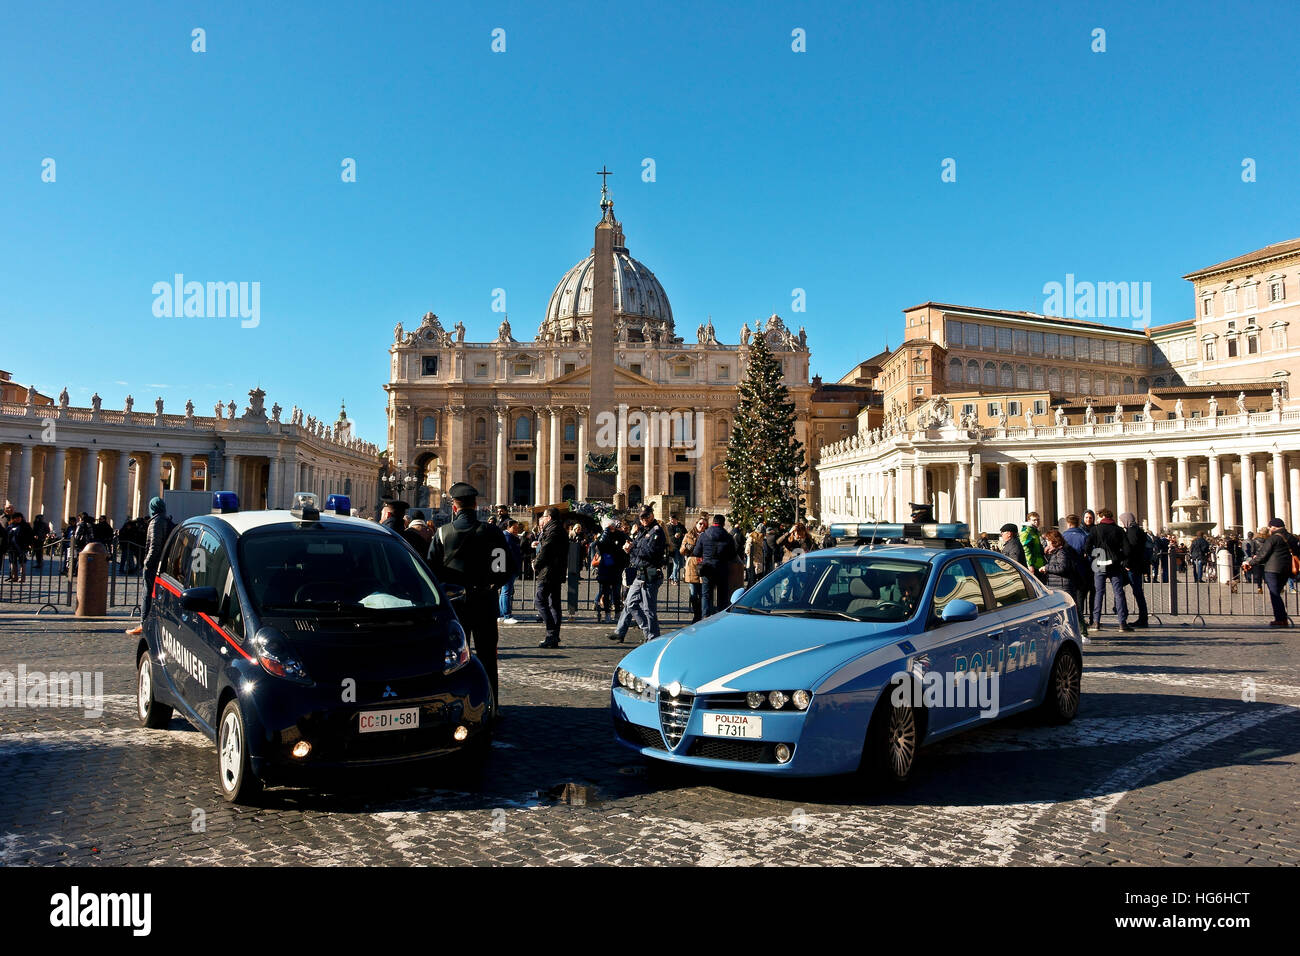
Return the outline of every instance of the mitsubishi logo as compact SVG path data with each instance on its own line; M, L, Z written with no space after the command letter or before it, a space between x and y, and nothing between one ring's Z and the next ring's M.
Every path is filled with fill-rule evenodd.
M389 686L387 684L382 695L383 698L396 697L397 695L395 691Z

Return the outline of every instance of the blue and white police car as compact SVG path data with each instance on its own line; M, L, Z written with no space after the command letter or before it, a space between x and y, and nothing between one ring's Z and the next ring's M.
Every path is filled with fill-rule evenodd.
M298 493L292 510L240 512L233 493L217 492L212 514L184 520L168 538L154 586L152 606L136 649L139 723L150 728L167 728L174 709L217 744L218 787L228 802L248 802L267 783L312 783L328 772L405 763L463 753L482 755L490 738L491 690L483 668L471 652L447 596L409 545L390 529L350 516L347 498L330 495L325 513L317 508L315 495Z
M1082 643L1076 608L1066 593L1046 589L1020 566L990 551L952 545L966 537L966 525L881 526L873 527L874 540L926 538L921 543L829 548L798 556L733 596L730 608L673 634L641 645L619 662L611 686L612 712L617 741L647 757L676 764L786 776L833 775L858 771L899 784L912 774L920 746L1034 707L1054 722L1070 721L1079 709Z

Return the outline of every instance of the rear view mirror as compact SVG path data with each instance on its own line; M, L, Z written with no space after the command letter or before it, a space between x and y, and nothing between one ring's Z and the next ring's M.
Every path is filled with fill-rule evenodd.
M733 604L737 602L740 597L745 593L746 588L738 588L732 592L729 600L729 604Z
M941 616L944 623L956 623L974 621L978 615L978 608L971 602L959 599L954 599L945 606Z
M184 590L181 594L180 599L181 607L185 610L197 613L217 614L219 598L215 587L195 587Z

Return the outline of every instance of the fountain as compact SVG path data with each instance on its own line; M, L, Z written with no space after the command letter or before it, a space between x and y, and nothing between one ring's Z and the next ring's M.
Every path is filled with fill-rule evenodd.
M1203 520L1202 516L1210 505L1190 487L1183 497L1173 502L1171 507L1177 519L1167 525L1167 529L1178 533L1182 536L1194 537L1205 531L1210 531L1216 524L1211 520Z

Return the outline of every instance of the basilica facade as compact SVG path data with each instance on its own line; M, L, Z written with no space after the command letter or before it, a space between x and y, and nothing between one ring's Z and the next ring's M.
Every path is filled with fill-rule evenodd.
M440 507L451 484L465 479L493 502L517 507L572 501L626 499L629 506L652 496L677 495L691 509L728 510L728 484L723 463L753 337L762 335L780 363L798 415L798 438L807 446L815 412L805 331L792 331L778 315L741 325L732 343L725 343L707 317L680 335L666 290L652 271L630 254L608 192L604 191L593 251L563 274L533 327L520 334L506 318L491 341L467 341L464 323L449 324L430 311L411 330L398 323L391 343L387 438L390 467L405 477L412 505Z

